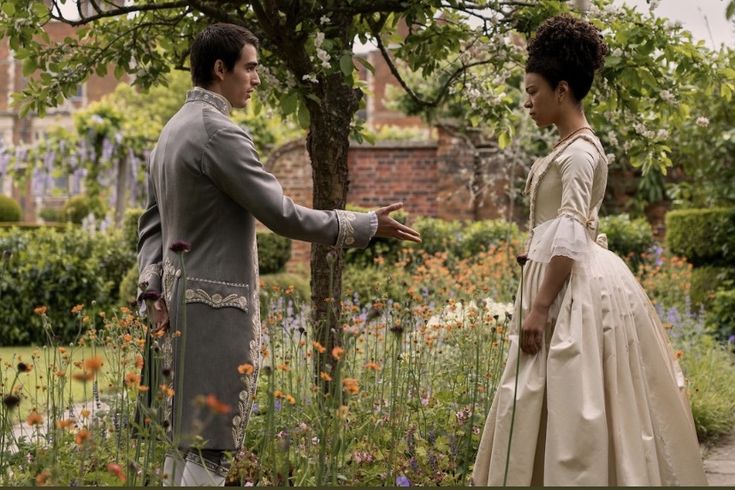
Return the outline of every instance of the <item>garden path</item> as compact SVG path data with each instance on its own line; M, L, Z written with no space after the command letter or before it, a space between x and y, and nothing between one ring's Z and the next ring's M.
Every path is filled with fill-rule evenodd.
M723 438L714 446L708 450L704 463L706 474L708 481L711 486L725 486L730 487L735 486L735 430Z

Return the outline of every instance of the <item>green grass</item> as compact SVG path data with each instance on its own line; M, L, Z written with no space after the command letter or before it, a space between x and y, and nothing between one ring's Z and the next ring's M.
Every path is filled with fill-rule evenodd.
M22 399L18 412L13 415L14 422L23 421L30 411L35 408L41 413L46 412L46 392L43 388L47 386L47 366L44 353L44 348L32 347L0 347L0 372L2 376L1 392L7 394L16 375L18 362L22 361L27 364L33 364L31 372L19 374L15 385L19 383L23 384ZM96 354L106 360L97 376L100 381L100 393L104 394L107 383L108 374L110 369L103 348L97 348L75 346L67 348L71 355L70 362L86 360ZM67 371L64 393L64 400L67 404L70 396L73 403L92 399L92 382L84 383L70 379Z

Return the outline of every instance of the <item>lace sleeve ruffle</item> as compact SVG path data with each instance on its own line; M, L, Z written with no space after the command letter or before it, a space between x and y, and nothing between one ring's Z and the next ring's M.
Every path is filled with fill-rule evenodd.
M528 258L536 262L547 263L555 256L565 256L577 261L584 261L588 254L589 248L593 245L593 241L590 237L585 226L573 217L567 214L563 214L556 218L545 222L534 228L528 251Z

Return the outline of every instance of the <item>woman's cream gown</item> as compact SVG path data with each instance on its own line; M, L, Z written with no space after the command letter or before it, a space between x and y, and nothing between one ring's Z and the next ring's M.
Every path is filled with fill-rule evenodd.
M472 476L474 486L502 485L509 439L518 347L518 320L521 306L526 318L551 256L562 255L575 259L571 275L550 310L545 344L537 355L520 354L520 370L508 476L508 485L707 485L683 377L653 305L622 259L606 249L604 236L597 237L598 213L607 183L607 161L597 138L587 129L558 146L552 153L534 163L526 187L531 203L530 213L529 262L525 265L522 306L517 296L508 360L484 428Z

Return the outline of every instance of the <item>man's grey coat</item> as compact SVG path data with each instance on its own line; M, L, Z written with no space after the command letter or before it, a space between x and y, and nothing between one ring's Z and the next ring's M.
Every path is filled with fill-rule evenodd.
M285 196L276 178L264 169L248 134L229 119L230 104L222 96L196 87L187 96L187 101L165 126L151 156L148 180L149 193L147 207L139 222L138 263L141 271L139 285L142 291L155 290L160 291L168 306L172 326L161 340L164 362L174 368L179 348L175 332L183 327L179 305L183 293L186 306L186 337L183 393L176 393L174 397L183 396L182 435L197 433L207 441L206 449L237 450L242 444L255 393L261 346L258 288L258 260L255 229L256 219L278 234L295 239L339 246L366 247L374 232L377 221L374 214L314 210L297 205ZM233 408L229 415L215 415L194 401L211 394ZM191 243L191 251L184 255L187 287L181 292L182 270L178 256L168 248L179 239ZM240 374L237 367L247 363L254 367L252 374ZM174 389L177 385L174 372L171 382ZM188 447L191 441L183 440L180 446Z

